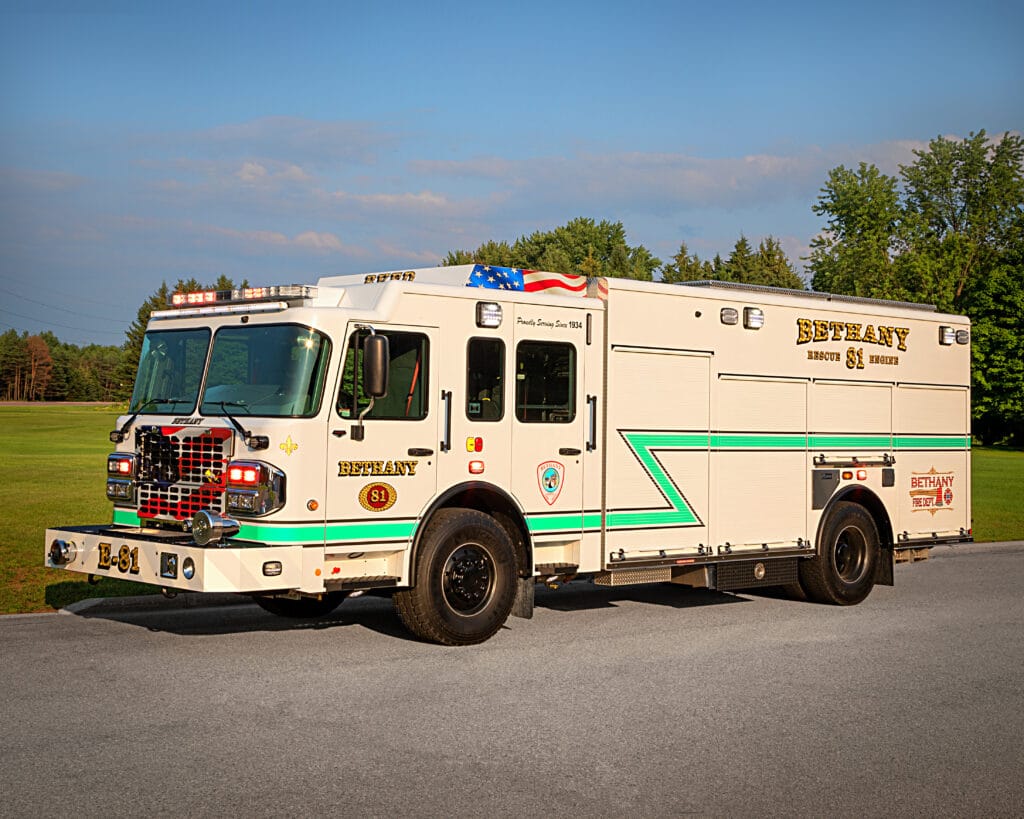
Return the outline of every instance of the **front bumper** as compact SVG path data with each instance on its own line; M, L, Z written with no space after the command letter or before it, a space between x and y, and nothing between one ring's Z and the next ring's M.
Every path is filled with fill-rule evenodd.
M45 566L103 577L111 577L185 591L206 592L253 592L295 589L301 585L303 555L301 546L248 547L218 546L198 547L189 535L130 527L96 525L46 529Z

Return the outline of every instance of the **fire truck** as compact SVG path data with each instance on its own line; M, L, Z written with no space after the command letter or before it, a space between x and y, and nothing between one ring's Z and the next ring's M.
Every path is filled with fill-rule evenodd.
M926 557L932 545L971 541L969 321L927 306L715 282L672 284L574 276L481 264L324 277L315 284L176 294L148 323L132 399L112 433L105 492L114 505L111 523L47 529L45 565L94 576L130 579L176 592L241 592L275 615L323 617L348 596L389 593L404 624L422 639L453 645L480 643L494 635L510 615L532 617L535 585L586 579L605 586L658 582L724 591L777 586L820 603L857 604L878 584L891 585L897 559Z

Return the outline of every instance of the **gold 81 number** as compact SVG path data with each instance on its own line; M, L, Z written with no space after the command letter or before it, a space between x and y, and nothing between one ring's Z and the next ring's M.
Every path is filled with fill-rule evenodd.
M122 545L115 556L110 543L100 543L97 569L106 570L116 568L120 573L140 574L139 560L139 547L130 548L126 545Z

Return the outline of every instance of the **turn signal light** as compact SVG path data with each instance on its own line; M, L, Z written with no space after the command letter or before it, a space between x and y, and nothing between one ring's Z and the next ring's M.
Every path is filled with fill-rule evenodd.
M259 464L243 463L230 463L227 471L228 479L227 477L228 486L239 486L254 487L259 485L262 471Z
M232 461L227 465L225 499L227 512L242 516L259 516L268 514L282 507L285 501L285 476L282 471L271 465L261 461Z
M107 465L108 475L123 477L131 477L134 473L134 464L135 460L134 455L117 453L109 455Z

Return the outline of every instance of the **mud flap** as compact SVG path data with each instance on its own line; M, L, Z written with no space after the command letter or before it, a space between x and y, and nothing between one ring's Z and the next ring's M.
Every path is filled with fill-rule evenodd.
M891 548L879 548L879 558L875 575L875 585L894 586L894 550Z
M515 617L527 619L531 619L533 616L535 592L535 581L533 577L517 577L516 584L517 582L516 594L510 614Z

